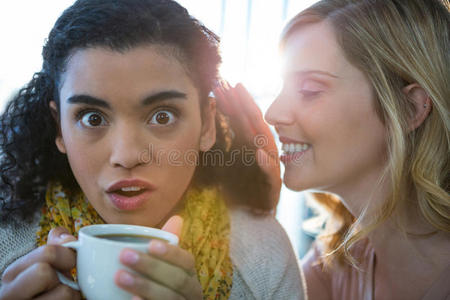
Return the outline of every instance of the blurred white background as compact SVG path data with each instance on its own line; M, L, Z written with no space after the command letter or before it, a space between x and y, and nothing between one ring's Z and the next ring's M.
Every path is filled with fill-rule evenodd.
M190 13L221 37L221 49L223 60L221 75L233 85L241 81L248 89L264 113L275 97L281 85L277 47L279 36L284 24L293 16L317 0L178 0L179 3L188 9ZM0 108L2 112L6 101L32 77L33 73L39 71L42 63L41 54L43 44L54 23L63 10L72 4L75 0L0 0ZM306 214L305 201L303 194L290 191L283 187L280 203L277 212L277 218L287 231L296 252L301 257L307 249L310 238L301 230L301 223Z

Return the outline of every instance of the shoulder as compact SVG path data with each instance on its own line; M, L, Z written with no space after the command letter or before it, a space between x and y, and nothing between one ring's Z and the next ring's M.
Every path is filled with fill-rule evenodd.
M245 298L266 299L303 299L303 283L300 269L297 262L297 258L293 250L288 237L285 231L275 218L271 216L258 216L241 209L232 209L230 212L231 228L230 247L230 254L234 268L233 284L232 295L240 291L240 296ZM238 297L231 297L231 299L237 299Z
M371 282L367 276L371 276L371 272L365 272L355 268L348 264L340 264L332 261L331 265L324 267L321 258L324 254L324 248L320 241L316 241L302 260L301 264L305 276L308 296L312 299L363 299L365 294L366 283ZM373 255L373 249L369 244L367 238L357 242L350 250L352 257L358 261L362 270L368 270L372 261Z
M312 246L305 256L301 259L301 266L305 276L308 296L311 299L331 299L331 279L328 272L323 269L323 265L320 261L323 254L320 246L316 241Z
M251 252L269 251L283 259L288 259L292 256L295 257L288 236L280 224L273 216L267 215L256 215L244 209L230 209L231 233L231 240L232 246L238 246L241 248L248 248L243 254L248 258L253 258L253 255L247 255ZM271 245L270 243L276 243Z
M37 211L31 222L27 222L19 218L9 217L1 223L0 230L0 276L9 264L13 263L15 260L36 248L36 235L39 225L40 212Z

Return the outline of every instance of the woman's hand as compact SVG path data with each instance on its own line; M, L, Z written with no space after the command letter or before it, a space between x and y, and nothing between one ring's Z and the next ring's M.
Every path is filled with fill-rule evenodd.
M272 190L271 197L274 208L278 202L282 181L280 177L280 165L278 151L274 138L270 129L264 119L261 111L252 97L242 84L238 84L233 88L227 82L223 81L220 86L214 90L217 105L232 121L233 124L238 124L238 130L242 131L245 139L248 143L253 145L257 148L256 157L258 164L267 175L271 184Z
M120 287L136 296L132 299L202 299L202 288L197 278L194 257L187 251L177 246L171 245L161 241L154 240L149 243L149 253L143 253L129 249L125 249L121 252L120 259L121 263L139 274L133 274L124 270L119 270L115 275L115 282ZM178 216L174 216L168 220L162 229L173 233L179 236L182 228L182 219Z
M2 279L2 285L0 291L0 300L19 299L80 299L80 293L61 283L58 279L56 274L56 270L67 275L76 264L76 255L72 250L58 245L71 241L76 240L73 236L69 235L66 229L62 227L58 227L51 230L48 236L48 244L40 247L34 250L17 260L8 267L3 274Z

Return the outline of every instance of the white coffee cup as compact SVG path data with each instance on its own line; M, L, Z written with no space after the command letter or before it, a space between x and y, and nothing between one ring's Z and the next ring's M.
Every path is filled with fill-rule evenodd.
M147 253L148 243L153 237L167 242L174 245L178 245L178 237L171 233L153 228L133 225L117 224L105 224L103 225L94 225L83 227L79 232L79 236L77 241L65 243L63 246L77 250L77 274L78 284L68 279L63 275L59 273L57 274L60 281L74 289L81 290L85 297L90 300L99 300L103 299L116 300L131 299L131 294L120 288L115 284L114 279L115 273L120 269L125 269L134 272L119 262L119 255L122 249L128 248ZM119 236L142 236L149 237L148 241L117 241L116 238L123 239Z

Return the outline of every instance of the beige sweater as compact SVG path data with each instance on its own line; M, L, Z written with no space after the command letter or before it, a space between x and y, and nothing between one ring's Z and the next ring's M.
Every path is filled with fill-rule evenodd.
M278 222L272 217L267 216L261 217L253 215L245 211L235 209L230 212L231 225L230 256L234 267L232 291L229 299L243 299L247 300L256 299L305 299L303 278L294 253L286 233ZM15 221L10 222L0 228L0 276L6 267L20 257L26 254L35 248L36 234L38 227L38 214L31 224Z

